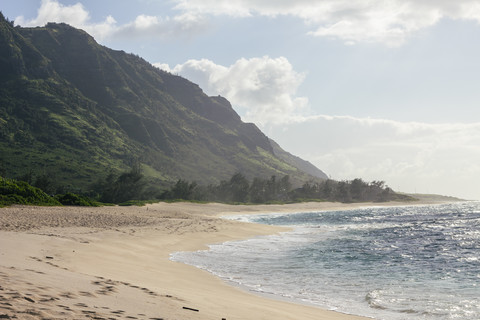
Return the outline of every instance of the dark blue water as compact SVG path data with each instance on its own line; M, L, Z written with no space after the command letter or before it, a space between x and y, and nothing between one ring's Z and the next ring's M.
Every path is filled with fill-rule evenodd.
M281 214L236 217L236 219L268 224L294 227L294 231L275 236L264 237L210 246L210 250L191 253L177 253L171 258L206 269L224 278L242 285L250 290L310 303L338 311L373 317L377 319L480 319L480 204L475 202L430 206L367 208L346 211Z

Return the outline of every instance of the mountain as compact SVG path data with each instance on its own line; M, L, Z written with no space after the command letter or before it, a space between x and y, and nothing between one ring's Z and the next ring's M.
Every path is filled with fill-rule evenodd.
M318 169L285 152L251 123L244 123L225 98L208 96L195 84L186 79L161 70L139 57L99 45L93 38L85 32L65 24L48 23L45 27L29 28L15 27L0 14L0 166L7 177L18 177L32 172L51 176L64 185L84 190L98 179L110 173L125 170L134 163L140 163L144 173L151 182L164 186L180 178L201 183L214 183L228 178L237 171L250 178L289 175L295 185L315 177L325 178Z
M282 149L274 140L270 139L270 144L272 145L273 151L276 156L284 161L289 164L295 167L312 176L325 180L330 179L323 171L319 169L308 161L304 160L299 157L292 154Z

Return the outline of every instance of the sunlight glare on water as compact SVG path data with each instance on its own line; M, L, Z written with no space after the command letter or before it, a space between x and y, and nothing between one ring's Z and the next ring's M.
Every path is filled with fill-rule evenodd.
M176 253L172 255L172 259L200 267L250 290L314 304L325 308L382 319L480 319L480 205L477 201L429 206L389 207L375 207L344 211L248 216L240 216L232 218L266 224L292 226L294 231L278 235L213 245L206 251Z

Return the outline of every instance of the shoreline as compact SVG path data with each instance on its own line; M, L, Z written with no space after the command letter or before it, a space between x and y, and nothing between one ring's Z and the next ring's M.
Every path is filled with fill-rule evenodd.
M230 319L341 319L350 320L367 318L325 310L318 307L286 301L249 292L198 268L170 260L170 254L179 251L193 251L205 249L211 244L273 234L286 230L285 228L227 220L219 217L229 215L260 214L278 212L296 212L345 210L370 206L425 205L433 203L373 203L348 204L330 203L306 203L283 205L242 205L236 206L220 204L165 203L151 204L144 207L110 207L90 208L68 207L13 207L0 209L0 298L0 315L29 319L55 319L94 316L98 319Z

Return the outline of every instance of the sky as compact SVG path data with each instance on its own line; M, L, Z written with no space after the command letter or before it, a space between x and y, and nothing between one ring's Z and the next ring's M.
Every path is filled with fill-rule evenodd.
M49 22L64 22L87 31L100 43L111 48L137 54L156 66L184 77L198 84L209 95L226 97L245 122L252 122L286 150L309 161L336 180L350 180L360 177L366 181L381 180L396 191L440 194L480 200L480 1L474 0L168 0L0 0L0 11L19 26L42 26Z

